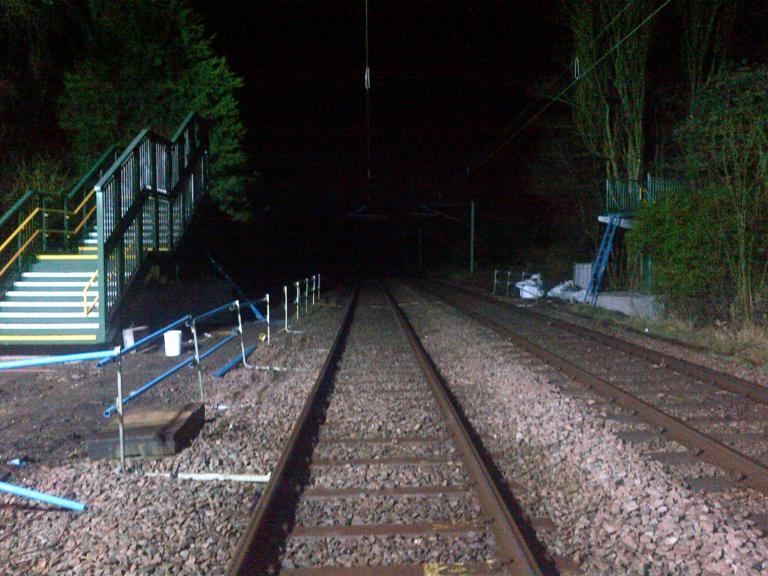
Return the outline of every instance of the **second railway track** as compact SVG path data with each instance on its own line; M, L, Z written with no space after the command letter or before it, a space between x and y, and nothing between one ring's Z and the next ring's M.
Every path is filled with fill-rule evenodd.
M400 308L386 290L368 289L353 296L340 330L269 483L235 553L228 574L284 574L296 576L361 576L371 574L399 576L430 574L542 574L542 566L504 500L450 394Z
M764 424L768 419L767 390L755 384L557 319L501 302L459 287L439 282L430 282L419 287L516 344L569 378L615 403L619 411L615 417L630 423L642 423L647 427L639 432L628 432L625 437L666 447L670 441L689 450L666 449L653 453L656 458L671 464L685 464L704 461L728 473L726 477L705 476L690 479L690 484L717 489L735 482L768 495L768 438ZM565 383L565 389L570 393L581 394Z

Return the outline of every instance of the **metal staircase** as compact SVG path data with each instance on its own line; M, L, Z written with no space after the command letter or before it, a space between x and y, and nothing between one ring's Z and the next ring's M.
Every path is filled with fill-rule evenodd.
M592 305L596 304L605 270L611 253L616 233L623 216L619 213L611 213L594 263L592 269L589 285L586 291L584 299L585 303L589 301Z
M208 189L208 150L206 125L198 115L189 114L170 141L147 129L141 131L120 155L114 147L107 151L68 193L59 198L28 192L0 219L0 277L4 293L0 306L0 344L92 344L108 342L114 328L111 321L134 280L158 252L172 252L187 229L197 204Z

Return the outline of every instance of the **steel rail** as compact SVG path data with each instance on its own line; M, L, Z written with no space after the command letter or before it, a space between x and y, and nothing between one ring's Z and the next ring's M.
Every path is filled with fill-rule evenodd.
M325 401L331 388L332 378L351 324L360 288L356 286L325 361L310 392L267 486L259 499L256 510L239 542L227 571L228 576L239 576L270 573L279 561L275 554L279 539L288 528L289 522L285 512L290 508L287 504L296 498L302 480L296 476L297 469L304 475L308 474L308 460L314 445L316 428Z
M676 372L687 375L706 383L710 383L732 393L744 395L757 402L768 405L768 389L753 382L728 374L661 352L570 322L493 298L454 284L430 279L430 282L458 291L494 305L500 305L521 314L536 318L541 321L588 338L628 354L666 367Z
M391 309L408 342L435 400L439 406L447 428L457 448L463 463L472 481L474 489L479 499L484 516L490 520L490 528L494 536L498 555L505 568L509 568L512 574L543 575L540 565L511 514L449 395L446 386L407 318L385 286L384 291Z
M661 429L660 434L692 449L696 456L719 468L735 474L739 482L768 496L768 468L756 460L735 450L690 426L683 421L629 393L617 386L579 367L571 362L536 344L521 336L497 320L491 319L473 310L469 306L443 294L439 294L420 283L420 289L445 302L461 313L502 336L509 339L518 346L586 386L605 396L640 417L648 423Z

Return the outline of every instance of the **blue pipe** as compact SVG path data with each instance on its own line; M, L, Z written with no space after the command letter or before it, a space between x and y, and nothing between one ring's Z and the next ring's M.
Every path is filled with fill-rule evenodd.
M121 350L121 354L125 354L134 350L142 346L146 343L158 337L168 331L191 320L192 316L189 314L175 321L140 339L130 346ZM112 357L103 360L96 365L100 367L116 359Z
M224 376L228 372L239 362L242 360L242 356L240 353L215 372L215 375L220 378ZM249 346L245 351L245 355L246 359L257 348L256 344Z
M102 359L106 357L113 357L118 353L114 350L104 350L102 351L72 354L67 355L51 356L40 358L32 358L12 361L0 362L0 371L10 369L38 366L72 362Z
M123 399L123 405L124 405L141 395L153 387L166 378L177 372L184 367L193 364L195 360L194 356L190 356L181 362L160 375L149 381L139 388L135 390ZM113 404L104 411L103 416L108 419L112 414L116 412L117 408L115 404Z
M179 371L184 367L195 363L195 356L190 356L160 375L154 378L129 394L123 400L124 407L129 402L135 399L143 394L165 379ZM238 336L236 334L232 334L210 348L200 355L200 361L213 353ZM108 418L117 411L117 406L113 404L104 411L103 416Z
M76 511L81 512L87 508L85 504L70 500L54 496L41 492L25 488L4 482L0 482L0 491L54 505L60 507L70 509Z
M229 309L234 305L234 301L228 303L217 308L213 309L191 319L195 322L198 322L204 319L214 315L225 310Z
M249 307L259 321L265 321L266 319L262 313L257 309L256 303L260 303L265 301L267 299L263 298L256 302L249 300L241 301L241 303Z
M212 354L229 342L237 337L237 334L232 334L221 341L207 350L199 356L200 361Z

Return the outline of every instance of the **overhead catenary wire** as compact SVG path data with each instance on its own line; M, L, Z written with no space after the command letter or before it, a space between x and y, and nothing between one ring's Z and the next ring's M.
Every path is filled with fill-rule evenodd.
M368 192L368 200L370 205L371 199L370 185L371 177L371 127L370 104L370 99L371 77L369 59L369 27L368 4L368 0L364 0L365 26L365 66L364 85L366 93L366 161Z
M494 157L497 153L543 114L569 90L614 52L628 39L644 26L669 4L673 0L665 0L651 12L651 13L629 32L612 46L589 66L579 72L570 83L551 99L521 126L509 135L505 137L485 155L480 154L480 159L467 165L465 170L456 177L452 185L454 188L470 177L475 171ZM630 0L595 39L596 41L617 18L633 2ZM505 134L533 105L529 105L501 134ZM555 79L555 83L565 73L563 72ZM493 141L499 141L499 136Z
M455 179L458 183L465 174L468 177L471 173L473 165L479 165L486 152L491 149L501 141L530 110L534 105L536 101L531 101L504 129L500 134L496 137L475 156L475 160L470 161L462 172ZM615 14L612 18L595 37L589 47L594 47L595 43L601 38L626 11L626 10L638 0L627 0L623 8ZM567 72L573 71L574 75L577 79L581 77L578 58L576 58L573 69L567 68L563 69L554 79L550 81L544 89L544 93L548 93Z

